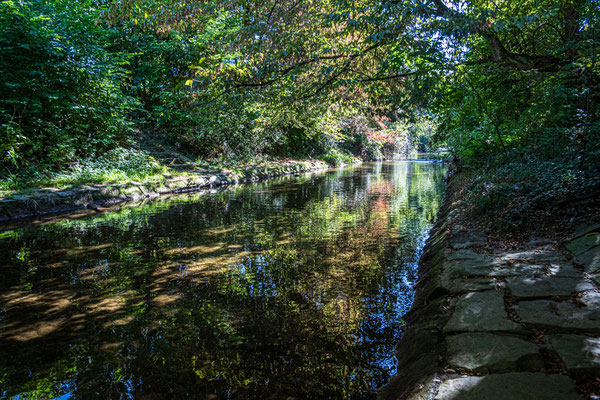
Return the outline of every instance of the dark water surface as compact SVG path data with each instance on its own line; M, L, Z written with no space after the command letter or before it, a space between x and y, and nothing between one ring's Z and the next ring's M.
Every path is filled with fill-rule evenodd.
M403 314L410 308L416 276L416 262L441 201L445 169L442 164L425 162L375 163L230 188L212 194L186 196L79 219L65 219L54 223L0 231L0 398L122 399L245 398L269 399L373 398L376 389L395 373L394 346L399 336Z

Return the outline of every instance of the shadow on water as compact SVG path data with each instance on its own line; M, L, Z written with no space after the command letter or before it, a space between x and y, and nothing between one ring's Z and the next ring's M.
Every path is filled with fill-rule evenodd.
M159 202L93 217L15 229L0 233L0 252L4 256L0 281L0 396L7 398L115 399L124 398L162 399L167 398L371 398L395 371L394 343L398 340L403 314L410 308L416 276L416 262L441 201L445 167L436 163L397 162L367 164L263 184L245 186L183 201Z

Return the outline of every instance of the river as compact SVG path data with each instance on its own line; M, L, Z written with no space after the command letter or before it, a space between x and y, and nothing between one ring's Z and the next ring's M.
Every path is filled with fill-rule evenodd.
M445 169L444 164L422 161L372 163L230 187L207 194L190 194L81 218L62 218L52 222L0 231L0 397L19 399L57 398L62 399L369 399L396 372L395 345L401 335L402 317L410 308L417 274L417 262L443 197Z

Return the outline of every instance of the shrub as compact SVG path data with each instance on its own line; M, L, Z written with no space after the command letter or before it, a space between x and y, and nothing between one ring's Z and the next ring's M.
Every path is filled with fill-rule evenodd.
M337 149L332 149L320 157L319 158L324 161L331 165L338 166L346 164L352 164L355 160L353 156L347 153L341 151Z
M19 4L10 1L0 2L0 98L0 164L9 165L43 164L56 166L77 158L88 157L94 153L101 153L122 143L130 131L127 114L135 106L135 102L122 94L119 83L122 71L104 49L102 42L108 43L107 32L94 25L96 15L78 2L48 1L32 1Z

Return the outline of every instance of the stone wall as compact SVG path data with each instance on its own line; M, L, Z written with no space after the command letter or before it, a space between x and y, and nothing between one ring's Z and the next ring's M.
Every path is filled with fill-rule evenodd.
M600 395L600 263L600 227L584 227L558 248L551 239L535 238L517 250L506 251L489 245L486 235L478 229L459 225L460 202L450 203L447 196L420 262L420 275L413 306L405 318L406 328L397 347L398 372L387 385L380 390L379 399L419 399L580 399Z

